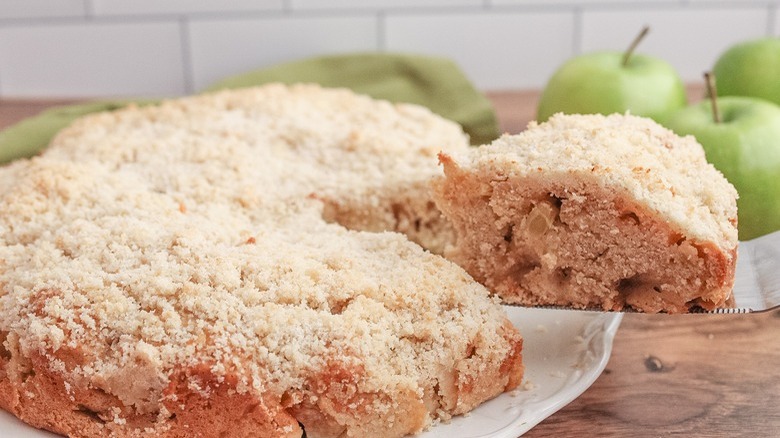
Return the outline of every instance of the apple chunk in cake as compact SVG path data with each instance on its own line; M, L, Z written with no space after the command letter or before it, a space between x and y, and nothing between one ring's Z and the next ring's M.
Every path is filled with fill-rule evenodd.
M508 303L596 307L615 311L629 307L640 311L680 313L695 307L709 309L724 306L731 295L735 269L737 240L736 191L714 167L707 163L701 146L691 137L681 138L648 119L618 114L609 116L593 115L557 115L545 124L532 124L522 134L498 138L494 143L459 154L440 154L446 176L434 181L437 204L456 227L457 242L446 254Z

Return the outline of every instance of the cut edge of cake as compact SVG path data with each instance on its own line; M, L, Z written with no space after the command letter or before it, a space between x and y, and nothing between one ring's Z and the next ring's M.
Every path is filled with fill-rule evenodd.
M532 124L522 134L500 138L493 143L461 154L440 154L445 176L433 181L436 203L454 225L458 240L445 254L508 303L655 312L683 313L697 307L709 310L728 305L734 280L737 242L736 191L716 169L706 162L702 148L692 137L680 137L649 120L630 115L556 115L543 125Z

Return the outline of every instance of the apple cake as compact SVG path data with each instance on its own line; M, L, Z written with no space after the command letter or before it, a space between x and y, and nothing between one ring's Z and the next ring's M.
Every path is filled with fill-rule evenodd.
M731 296L736 262L737 234L736 190L706 159L702 148L693 137L680 137L648 119L627 115L557 115L544 124L531 123L527 130L517 135L505 135L491 144L463 152L440 154L446 177L439 177L434 183L436 203L455 226L457 241L445 254L509 304L569 306L613 310L630 308L646 312L682 313L696 307L711 309L723 306Z
M376 101L343 90L274 85L173 100L151 107L131 108L84 117L59 134L44 154L0 168L0 406L31 425L74 437L165 437L222 436L311 437L404 436L464 412L520 383L522 340L496 299L458 266L393 232L368 232L381 229L399 230L435 248L446 228L428 194L416 194L438 170L434 153L449 144L451 153L467 146L460 128L419 107Z

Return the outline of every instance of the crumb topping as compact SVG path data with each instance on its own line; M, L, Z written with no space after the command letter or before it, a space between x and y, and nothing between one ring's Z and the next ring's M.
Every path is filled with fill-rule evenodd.
M532 122L525 131L515 136L505 135L492 144L452 156L462 168L473 171L484 168L498 168L506 175L520 176L535 175L555 178L559 175L571 175L624 190L649 209L661 215L690 237L703 241L715 241L722 249L731 250L737 245L735 189L718 170L706 161L703 149L692 136L680 137L648 119L627 115L568 115L558 114L542 125Z
M279 394L290 389L305 390L311 378L334 361L363 368L366 392L408 387L420 393L420 382L434 379L478 340L501 360L511 353L501 325L507 320L497 301L457 266L427 252L398 234L351 231L322 219L320 197L359 198L368 204L379 188L439 173L434 155L449 144L456 150L466 143L460 128L419 107L376 101L347 92L316 87L274 85L239 92L229 91L167 102L155 107L132 108L83 118L59 134L44 155L0 168L0 331L16 335L20 352L45 354L53 361L65 353L80 359L63 362L63 373L114 395L140 412L159 411L162 391L173 368L207 363L218 376L230 371L244 377L243 386ZM475 375L484 370L476 368L461 371Z

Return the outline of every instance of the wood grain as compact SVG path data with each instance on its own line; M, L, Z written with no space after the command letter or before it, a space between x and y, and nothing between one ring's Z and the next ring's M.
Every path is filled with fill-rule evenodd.
M634 437L682 436L691 437L780 437L780 311L750 315L685 315L681 316L626 314L615 339L612 355L605 371L584 394L528 432L527 437L563 436ZM487 92L497 111L503 132L519 133L534 116L539 93L532 91ZM0 101L0 129L50 106L73 101ZM701 97L701 86L693 86L688 91L692 101Z
M6 99L0 101L0 130L26 118L37 114L45 109L56 106L79 102L81 100L73 99L59 99L55 100L51 99L32 100L18 99Z
M626 314L613 344L613 353L605 371L583 395L529 432L528 437L592 435L607 436L655 437L675 434L705 437L771 437L780 435L780 410L777 403L780 398L780 312L751 315L687 315L681 316Z

